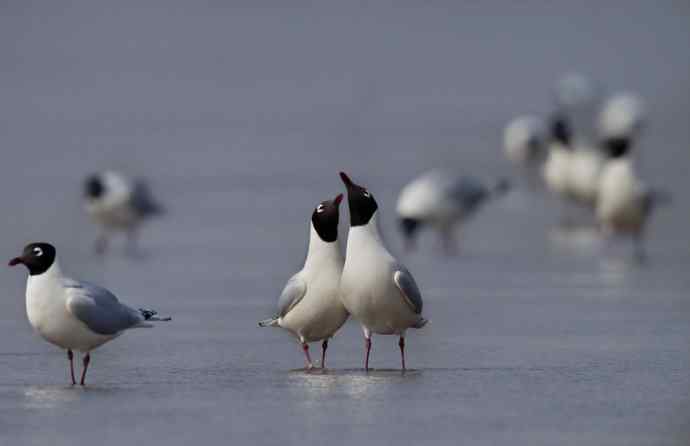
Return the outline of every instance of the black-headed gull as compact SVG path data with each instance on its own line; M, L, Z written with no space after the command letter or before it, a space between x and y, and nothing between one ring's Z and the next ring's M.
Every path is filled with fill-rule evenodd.
M314 210L311 217L309 245L306 259L303 268L289 279L279 299L278 306L278 314L273 318L258 322L261 327L272 326L284 328L296 337L301 344L306 358L307 368L312 368L313 364L309 352L308 343L322 340L321 368L325 368L325 358L329 340L350 316L338 297L340 279L344 262L338 242L339 205L343 197L341 193L334 200L321 202Z
M510 186L507 180L501 179L492 184L486 184L482 181L473 177L460 175L446 170L439 170L428 171L406 185L400 192L396 208L399 220L399 226L405 240L407 248L411 249L414 245L414 240L420 229L425 226L433 228L440 234L444 249L450 252L455 252L455 243L454 236L456 228L465 222L477 212L488 200L502 195L507 192Z
M365 339L365 369L369 370L369 360L372 333L399 336L402 369L405 370L405 334L409 328L422 328L428 321L422 317L423 302L420 291L409 271L388 252L381 239L377 225L376 216L378 206L372 194L365 188L354 183L345 173L341 172L340 176L347 189L350 214L350 224L345 263L340 283L340 296L345 308L361 323Z
M607 141L607 146L611 160L607 162L602 171L599 183L598 199L596 211L597 219L605 235L624 235L632 237L635 242L635 253L638 260L643 261L646 257L644 246L644 236L649 217L658 205L666 203L669 199L668 195L664 192L651 189L641 180L635 168L633 159L629 156L630 140L624 136L616 139L612 138Z
M99 225L101 233L96 242L96 252L103 253L107 248L110 234L119 231L125 232L129 239L131 248L135 247L137 233L141 224L148 219L163 213L163 208L153 197L148 184L142 179L133 180L120 173L112 171L105 171L88 176L84 182L84 194L86 211L93 221Z
M27 245L20 256L13 258L9 263L10 267L20 264L25 265L29 273L26 289L26 306L28 319L33 328L47 341L67 351L70 367L71 384L76 384L73 362L73 349L85 353L80 383L84 385L92 350L122 334L128 329L153 326L148 322L157 321L167 321L171 318L158 318L155 311L143 309L136 310L121 303L110 291L95 285L67 278L62 274L57 257L56 250L51 244L38 242Z

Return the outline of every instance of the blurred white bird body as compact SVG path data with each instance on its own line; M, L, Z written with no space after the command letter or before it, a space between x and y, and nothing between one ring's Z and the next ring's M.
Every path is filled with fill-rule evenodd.
M602 152L594 148L580 146L570 154L570 159L568 163L567 183L566 187L567 191L567 195L579 204L593 210L596 204L600 176L606 160Z
M96 199L87 199L85 205L86 211L92 218L96 222L106 227L113 229L125 230L138 223L140 217L135 208L131 206L131 197L133 189L133 185L125 178L120 175L113 172L107 171L100 175L104 190L108 191Z
M487 186L477 179L442 170L433 170L420 176L401 189L396 209L403 234L410 247L413 243L414 237L420 226L427 225L439 232L446 244L445 248L452 248L453 229L474 215L488 199L506 192L510 186L506 180L499 180L494 186Z
M602 173L599 188L599 198L596 213L599 221L607 232L637 234L643 230L645 222L650 210L650 201L651 197L648 187L637 177L630 159L615 159L608 162Z
M458 196L462 191L462 186L471 186L468 184L460 184L464 181L470 184L470 181L456 175L441 171L432 171L419 177L408 184L401 190L397 204L397 213L402 217L414 218L426 221L439 226L446 226L469 215L483 197L481 184L472 184L477 189L467 201Z
M133 245L137 231L142 223L152 217L163 213L163 209L153 197L147 184L141 180L132 180L118 173L111 171L105 171L88 177L84 183L85 210L92 220L99 225L101 232L96 245L97 252L101 253L105 251L110 233L118 231L126 232Z
M573 156L573 151L569 148L558 142L552 142L550 146L548 155L542 170L544 182L549 191L560 198L570 198L571 188L570 176Z
M506 157L515 164L524 167L530 167L543 161L546 154L547 145L546 144L548 134L545 122L540 118L536 116L522 116L512 120L507 126L504 132L504 149Z

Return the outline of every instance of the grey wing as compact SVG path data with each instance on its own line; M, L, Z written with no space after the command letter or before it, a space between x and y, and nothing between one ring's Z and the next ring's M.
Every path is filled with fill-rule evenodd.
M488 196L488 189L481 183L473 178L463 177L458 179L450 185L446 191L447 195L460 204L465 210L470 211L476 208Z
M278 303L278 313L280 317L284 316L303 298L306 293L307 287L305 281L300 278L299 275L294 275L287 283L280 296Z
M135 181L130 198L130 204L139 214L143 216L158 215L164 212L163 207L154 199L149 186L148 183L141 179Z
M131 328L141 323L143 319L139 312L119 302L117 298L108 290L86 282L68 281L64 285L68 293L67 306L68 311L87 326L90 330L103 335L113 335L126 329Z
M420 290L411 274L401 265L397 265L395 272L393 274L393 280L407 305L411 308L414 313L421 314L423 307L423 303Z

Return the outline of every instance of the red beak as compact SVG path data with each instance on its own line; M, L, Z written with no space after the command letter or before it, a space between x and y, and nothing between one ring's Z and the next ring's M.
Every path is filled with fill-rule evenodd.
M354 184L347 174L343 172L340 172L339 174L343 182L348 188L352 186Z
M15 257L9 261L8 266L16 266L16 265L24 263L24 260L20 257Z
M343 198L343 194L338 194L333 201L337 208L341 202Z

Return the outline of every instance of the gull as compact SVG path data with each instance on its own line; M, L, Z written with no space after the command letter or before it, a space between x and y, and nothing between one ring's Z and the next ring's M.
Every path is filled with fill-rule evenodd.
M119 336L130 328L151 327L150 321L170 321L169 317L163 318L157 317L157 312L145 309L136 310L121 303L110 291L92 284L71 279L64 276L59 265L55 247L48 243L38 242L28 244L21 255L10 260L9 266L24 264L29 272L26 289L26 308L29 321L38 334L50 343L66 350L69 362L72 385L76 384L73 361L73 349L85 353L80 383L83 387L90 360L90 352L101 345Z

